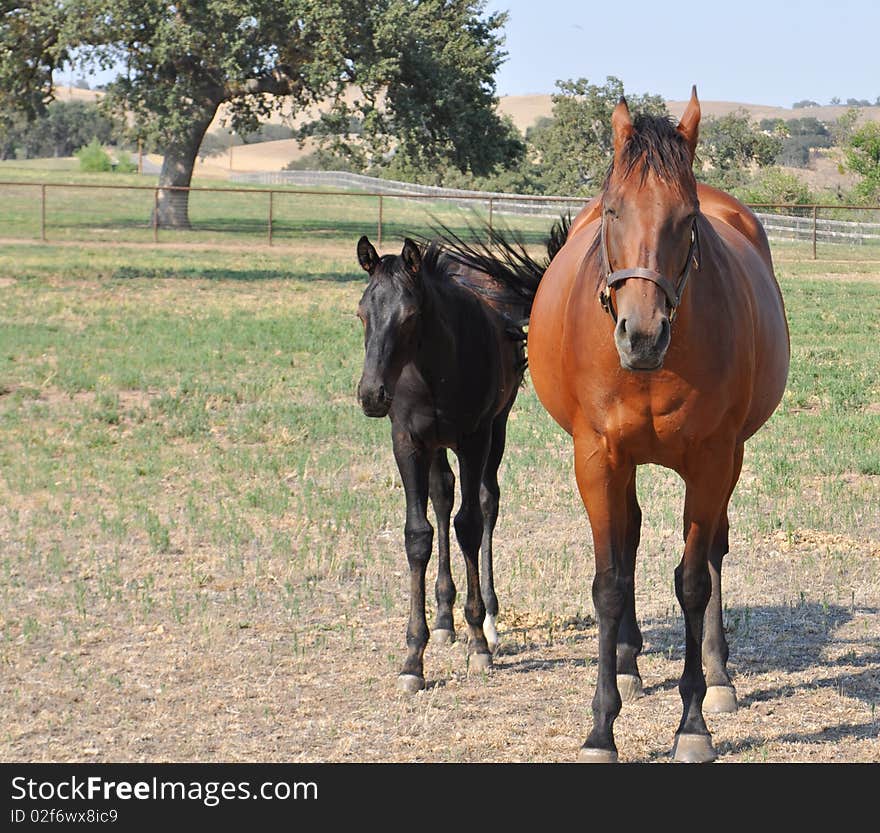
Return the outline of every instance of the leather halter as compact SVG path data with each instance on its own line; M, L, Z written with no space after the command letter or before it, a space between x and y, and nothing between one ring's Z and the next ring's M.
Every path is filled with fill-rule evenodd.
M693 266L699 271L699 242L697 220L693 221L691 232L691 241L684 267L675 284L668 278L659 272L643 267L635 267L623 269L612 272L607 248L605 215L603 211L599 243L602 261L602 267L605 278L604 285L599 296L603 308L617 323L617 314L611 301L610 290L629 278L639 278L648 280L656 284L664 293L671 310L669 316L670 324L674 320Z

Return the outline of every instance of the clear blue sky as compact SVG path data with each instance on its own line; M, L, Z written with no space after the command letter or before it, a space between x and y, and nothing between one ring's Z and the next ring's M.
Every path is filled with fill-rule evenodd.
M609 74L621 78L628 93L656 93L674 101L688 98L692 84L697 84L699 98L790 107L796 100L811 99L825 105L833 97L875 100L880 94L880 0L746 0L687 2L630 0L488 0L487 11L508 10L509 18L505 29L508 58L497 74L497 94L510 95L554 92L556 79L584 78L601 85Z

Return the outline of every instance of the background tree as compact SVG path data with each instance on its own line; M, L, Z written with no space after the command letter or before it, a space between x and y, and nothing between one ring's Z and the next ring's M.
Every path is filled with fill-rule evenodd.
M753 122L746 111L738 110L720 117L709 117L700 124L700 140L697 152L699 161L698 178L722 188L728 189L741 184L747 179L750 168L771 166L782 148L783 138L777 133L765 133ZM703 165L709 163L708 169Z
M859 120L860 114L858 108L849 108L845 113L840 116L832 126L832 133L835 143L841 147L845 147L849 142Z
M833 136L826 125L814 117L805 117L788 120L776 119L762 119L758 125L762 131L779 136L782 140L781 148L775 159L776 164L794 167L808 167L811 149L828 148L834 144Z
M52 73L69 55L62 41L63 16L55 3L46 2L25 4L0 0L0 129L21 117L33 118L43 113L46 105L51 99Z
M115 141L119 134L117 127L96 104L78 101L57 101L49 104L44 113L29 120L22 115L15 121L8 122L4 136L0 143L0 158L13 158L17 156L25 158L68 157L95 138L102 144L108 144Z
M848 145L843 149L848 169L861 177L856 186L856 192L865 199L873 202L880 200L880 122L868 122L851 134Z
M553 105L552 118L537 125L528 135L537 156L541 171L541 177L545 192L573 196L596 194L601 185L611 160L613 151L611 124L611 113L624 92L623 82L610 75L603 86L590 84L587 79L556 81L559 92L552 96ZM654 115L668 115L665 101L658 95L626 95L631 112L645 112Z

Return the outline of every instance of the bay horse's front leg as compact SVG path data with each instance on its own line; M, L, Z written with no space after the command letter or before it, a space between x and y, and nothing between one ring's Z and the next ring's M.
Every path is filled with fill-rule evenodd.
M634 579L642 516L637 498L636 481L636 470L634 466L626 491L626 529L623 556L623 566L628 582L628 592L618 635L617 648L617 685L623 702L629 702L642 696L643 692L642 680L638 668L637 659L643 647L643 638L636 619Z
M685 550L681 561L675 571L675 590L685 619L685 664L679 687L683 705L682 719L675 736L673 756L677 762L709 762L717 758L702 712L707 686L702 663L702 649L705 613L713 590L709 567L709 556L718 526L721 513L726 504L733 467L733 444L706 444L692 452L693 467L682 473L686 483L685 514Z
M575 471L579 491L589 517L595 550L595 573L592 589L593 601L599 628L598 677L592 705L593 727L580 751L579 760L585 762L613 762L617 760L617 751L613 736L613 723L620 711L622 702L617 680L617 662L618 638L628 602L634 596L632 571L628 567L625 551L627 526L627 488L634 475L634 467L631 461L613 458L600 438L591 432L575 433Z
M709 555L709 567L711 583L711 596L706 612L703 641L703 661L706 676L707 690L703 705L704 711L710 713L731 713L737 710L736 692L727 670L729 651L723 624L722 583L722 567L724 556L729 552L729 522L727 508L741 471L744 449L740 443L735 450L733 472L724 508L721 513Z
M454 498L455 477L449 464L446 449L442 447L436 451L430 468L429 485L429 493L437 522L438 556L438 569L435 591L437 606L436 618L431 639L440 644L448 644L455 641L453 607L456 597L456 590L451 573L450 554L450 521Z
M410 572L410 609L406 636L407 656L398 678L398 687L405 691L414 692L424 688L423 657L429 634L425 613L425 576L432 549L433 529L427 518L427 505L429 484L430 456L425 450L416 447L410 437L394 430L393 441L394 454L403 483L406 501L405 546Z
M480 502L481 483L489 451L490 431L489 426L484 426L478 432L461 440L458 447L461 505L454 521L456 535L466 563L467 579L467 597L464 609L469 631L468 653L469 657L469 669L479 671L488 669L492 663L492 657L483 628L486 610L481 592L479 570L480 546L483 534L483 515Z

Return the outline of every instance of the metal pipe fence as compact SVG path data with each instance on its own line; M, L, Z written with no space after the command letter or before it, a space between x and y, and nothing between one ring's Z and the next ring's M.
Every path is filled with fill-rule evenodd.
M501 227L516 231L526 243L541 243L554 219L565 213L576 214L589 198L472 192L414 186L407 192L405 183L391 183L380 190L350 183L348 188L264 186L176 187L144 185L46 183L0 181L0 238L98 243L131 242L159 244L215 242L246 246L261 243L270 246L291 244L306 238L354 237L374 230L377 246L390 237L428 235L439 223L465 234ZM775 254L800 259L880 260L880 206L776 203L752 205L773 244ZM175 214L188 216L187 224L172 228L162 223L160 208L176 201Z

